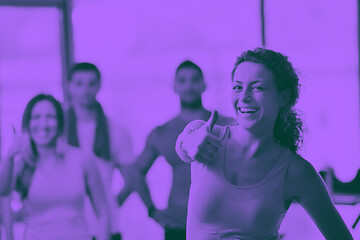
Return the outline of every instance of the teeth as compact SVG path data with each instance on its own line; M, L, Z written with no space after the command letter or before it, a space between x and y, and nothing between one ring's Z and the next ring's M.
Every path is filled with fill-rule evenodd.
M255 107L241 107L240 110L242 113L253 113L259 110L259 108Z

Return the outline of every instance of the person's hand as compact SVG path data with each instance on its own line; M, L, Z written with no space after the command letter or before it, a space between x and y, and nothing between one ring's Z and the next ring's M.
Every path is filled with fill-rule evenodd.
M33 165L33 159L34 155L31 147L31 143L29 134L25 133L21 133L14 136L14 138L8 152L7 157L9 159L14 160L15 156L20 155L24 161L31 165Z
M176 215L167 210L161 210L155 209L151 217L160 225L164 228L167 226L167 227L171 227L176 228L180 225L181 226L182 224Z
M195 130L190 130L190 133L185 133L183 140L182 147L187 153L190 158L197 161L202 162L207 162L213 160L216 156L222 144L220 139L212 133L213 128L217 120L218 116L217 111L213 111L209 119L204 125L199 128Z
M30 137L29 135L25 133L20 133L22 134L15 135L12 143L8 151L8 155L7 153L8 158L13 159L16 155L20 154L24 157L29 158L33 155L32 153Z
M123 204L129 195L126 191L122 190L123 191L120 191L118 195L115 197L117 197L117 201L120 207L122 204Z

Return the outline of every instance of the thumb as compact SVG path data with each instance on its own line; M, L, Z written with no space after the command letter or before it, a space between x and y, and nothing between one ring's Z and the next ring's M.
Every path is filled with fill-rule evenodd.
M215 124L218 118L218 114L217 110L214 110L211 115L209 119L205 124L207 128L207 129L211 131Z

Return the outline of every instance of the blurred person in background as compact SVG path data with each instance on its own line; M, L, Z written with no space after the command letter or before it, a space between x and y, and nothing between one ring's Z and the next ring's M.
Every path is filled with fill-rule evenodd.
M190 185L190 166L180 160L175 151L175 144L177 137L188 123L196 119L201 119L205 120L209 118L211 113L202 106L202 94L206 88L203 73L199 66L190 61L184 61L178 67L175 74L174 91L180 96L181 111L177 116L164 124L153 129L147 138L145 148L137 158L131 173L131 178L128 182L134 190L138 192L148 210L149 216L152 217L165 228L165 240L185 239L188 198ZM166 160L171 166L173 174L172 184L167 209L163 210L157 210L154 205L145 179L147 173L155 161L160 156L164 156ZM235 120L221 115L219 119L219 125L227 125ZM129 193L125 189L118 196L118 200L120 204L122 203Z
M113 171L118 168L126 181L127 168L133 160L133 150L131 138L127 130L106 116L101 105L97 100L97 95L101 87L101 75L99 70L94 64L83 62L72 65L69 74L68 91L70 99L70 104L65 113L67 144L81 148L96 154L95 163L100 174L105 192L105 196L109 207L111 219L111 240L120 240L121 236L119 226L119 218L118 214L119 208L116 201L116 197L112 192ZM92 232L93 239L97 239L98 233L98 223L94 209L91 207L92 195L85 203L85 210L89 226ZM129 192L130 189L123 189L124 192ZM125 184L125 188L129 186Z
M280 239L278 231L281 223L292 202L296 201L306 210L326 239L353 239L348 229L333 203L322 179L312 165L297 153L302 142L303 122L294 109L299 96L299 79L292 65L285 56L277 52L261 48L244 52L237 60L232 73L232 103L237 116L237 125L224 127L217 125L216 111L208 121L199 120L191 122L177 139L176 150L183 161L191 163L192 173L192 181L189 200L187 226L187 240L228 239Z
M21 196L23 202L25 226L24 240L46 240L50 239L59 240L90 240L84 214L84 203L87 193L92 195L92 202L98 221L99 239L105 240L109 239L109 216L104 192L99 174L93 161L94 157L91 152L86 153L78 148L67 145L63 139L64 123L64 115L60 103L50 95L40 94L31 99L24 112L22 122L22 134L16 137L7 155L0 163L0 196L8 195L15 189ZM3 212L10 214L10 210ZM12 232L7 235L12 237Z

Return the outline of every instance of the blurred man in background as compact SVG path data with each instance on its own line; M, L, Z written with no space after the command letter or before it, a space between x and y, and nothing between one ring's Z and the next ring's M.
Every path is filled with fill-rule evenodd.
M145 148L135 161L135 166L131 171L131 178L128 182L134 190L138 192L148 210L150 218L151 216L165 228L165 240L185 239L186 232L185 229L186 225L187 209L191 176L190 175L190 165L181 161L175 151L175 144L178 136L189 122L199 119L206 121L210 117L211 113L202 106L202 94L206 88L202 71L199 66L190 61L185 61L180 64L176 70L174 86L174 91L180 97L181 111L177 116L164 124L153 129L147 138ZM171 166L173 173L172 185L168 203L167 209L163 210L157 210L152 201L148 187L145 181L145 177L148 171L159 156L164 156L166 160ZM232 123L234 119L219 115L218 124L225 125ZM129 186L119 194L118 199L120 205L130 193L126 191L130 188Z
M75 64L70 70L68 87L70 100L70 105L66 110L66 122L67 126L66 131L67 142L71 145L80 147L86 150L92 151L96 156L96 165L101 176L111 216L111 227L112 240L117 240L121 239L118 221L118 207L116 199L111 190L113 172L117 167L126 179L126 168L133 161L132 142L129 133L121 126L108 118L105 114L101 105L96 98L101 86L101 74L97 67L93 64L87 62ZM97 233L96 231L97 227L96 215L90 204L91 198L86 203L85 207L89 228L93 230L91 233L95 240ZM130 190L123 189L124 193Z

